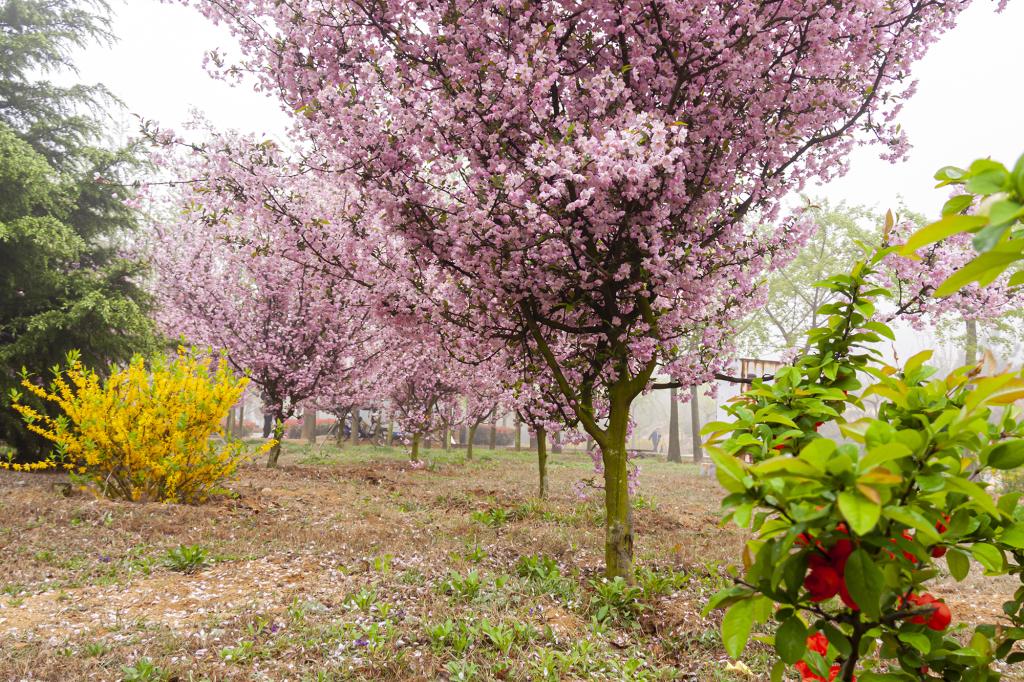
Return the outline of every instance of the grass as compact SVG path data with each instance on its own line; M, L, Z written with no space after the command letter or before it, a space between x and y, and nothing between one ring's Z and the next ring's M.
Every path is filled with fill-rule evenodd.
M111 502L76 493L67 498L53 493L54 474L0 473L0 540L9 550L0 556L0 639L19 643L0 647L0 679L201 680L499 680L741 680L744 672L730 669L717 632L717 614L702 620L698 611L724 582L719 566L736 561L743 537L735 530L717 528L719 489L692 466L643 460L640 497L634 511L638 568L636 587L600 578L603 550L602 510L596 500L578 500L572 483L592 475L590 458L578 453L552 454L549 500L535 500L536 475L534 453L478 450L469 462L459 450L425 452L428 468L411 469L401 449L286 444L280 470L268 471L259 462L243 469L229 496L201 507ZM769 648L755 643L742 662L762 679L770 667Z

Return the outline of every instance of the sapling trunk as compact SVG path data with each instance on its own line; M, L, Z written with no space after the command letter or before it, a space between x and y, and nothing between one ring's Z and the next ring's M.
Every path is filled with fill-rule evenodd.
M419 460L420 434L417 433L412 436L411 451L411 460L415 462Z
M490 434L489 447L492 451L496 450L496 440L497 420L493 420L490 426Z
M245 403L243 398L238 407L238 416L236 424L235 436L244 438L246 434L245 433L244 421L245 417Z
M521 451L522 440L521 438L522 422L520 418L517 413L515 418L514 425L515 430L514 437L514 450L517 452Z
M352 410L350 437L350 443L354 445L358 445L359 439L360 413L360 409L357 407Z
M965 364L970 365L976 364L978 360L978 336L977 321L972 319L967 319L965 322Z
M232 406L229 410L226 417L225 424L225 434L229 436L233 435L235 426L234 427L234 422L235 408Z
M307 442L308 444L313 445L316 443L316 411L308 408L303 412L302 433L303 437Z
M337 431L335 436L336 440L336 445L340 448L344 441L344 426L348 415L348 411L347 409L340 412L337 417L336 426Z
M467 460L471 460L473 457L473 450L474 442L478 424L474 422L469 428L467 443L467 454L466 456Z
M386 445L391 448L393 444L393 419L389 412L387 431L386 438Z
M678 397L677 388L670 388L670 406L669 437L667 459L668 462L682 463L679 430L679 420Z
M273 436L275 443L268 453L267 468L276 468L278 464L278 460L281 452L282 441L285 431L283 416L276 414L274 422Z
M450 449L450 431L449 427L447 423L443 426L441 435L442 441L442 450L447 451Z
M546 467L547 463L546 432L544 427L538 427L536 432L539 480L539 491L538 495L540 499L545 499L547 495L547 471Z
M691 423L693 456L694 462L701 462L703 459L703 451L700 437L701 425L700 420L698 386L691 386L690 390L691 394L691 403L690 407L691 415Z

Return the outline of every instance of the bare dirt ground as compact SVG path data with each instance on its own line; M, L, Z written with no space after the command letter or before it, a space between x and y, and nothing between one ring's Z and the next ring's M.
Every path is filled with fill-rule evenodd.
M591 476L589 458L575 452L552 456L549 500L535 500L535 464L531 453L485 452L465 463L462 453L430 452L428 468L411 468L398 449L289 446L279 471L249 465L231 486L233 495L200 507L112 502L67 489L59 475L0 474L0 680L383 680L766 679L767 647L752 644L738 669L722 651L716 614L704 620L699 612L709 596L726 582L721 568L736 560L743 537L735 528L718 528L719 487L691 466L644 460L635 517L643 610L629 614L613 590L601 596L602 520L596 501L581 501L572 491L573 482ZM998 618L1003 597L1016 586L973 575L959 585L947 580L941 590L959 621L976 622ZM167 551L183 545L201 547L208 562L190 574L167 562ZM611 605L609 618L599 620L601 605Z

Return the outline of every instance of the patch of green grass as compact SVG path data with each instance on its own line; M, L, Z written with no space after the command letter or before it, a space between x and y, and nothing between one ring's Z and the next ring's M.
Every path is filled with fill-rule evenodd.
M174 571L190 574L196 572L210 563L207 550L197 545L181 545L167 551L164 560L164 565Z

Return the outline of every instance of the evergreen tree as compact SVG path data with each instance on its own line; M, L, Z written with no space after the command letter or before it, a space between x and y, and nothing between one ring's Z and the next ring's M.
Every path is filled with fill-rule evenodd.
M22 460L40 455L47 445L26 431L8 404L10 390L17 387L22 369L41 376L72 348L80 349L84 362L100 370L152 345L155 334L147 316L149 301L140 285L145 270L142 262L123 255L125 240L136 226L136 214L124 203L139 163L132 149L109 149L102 144L103 122L98 105L113 102L101 85L63 87L37 77L72 68L71 52L91 40L109 40L107 6L102 2L73 2L66 0L0 0L0 392L0 440L13 447Z

